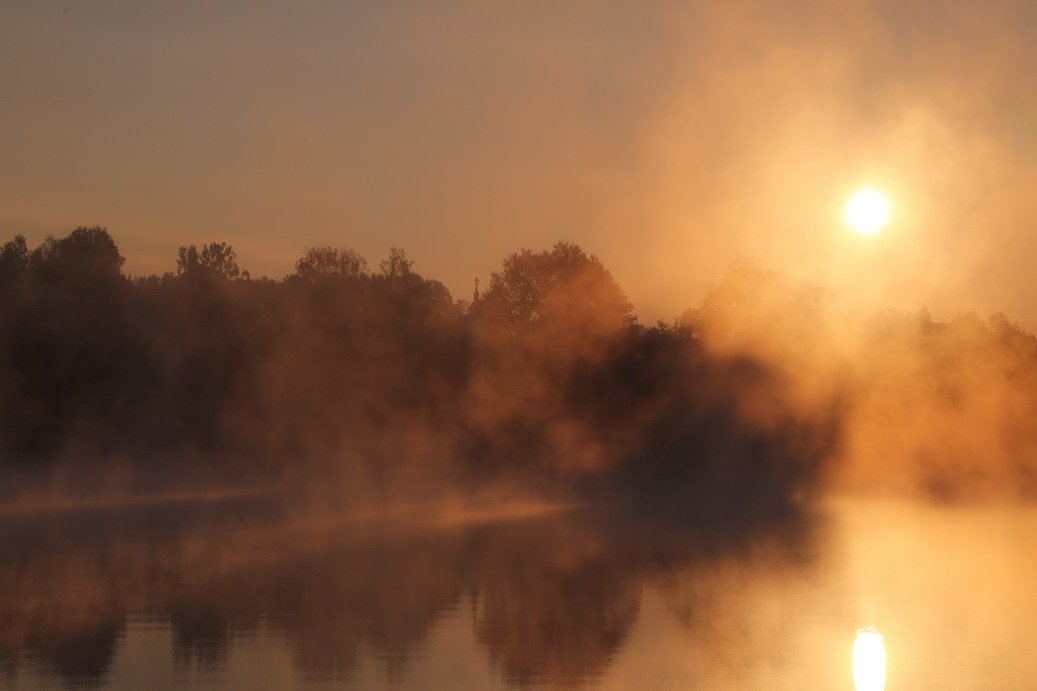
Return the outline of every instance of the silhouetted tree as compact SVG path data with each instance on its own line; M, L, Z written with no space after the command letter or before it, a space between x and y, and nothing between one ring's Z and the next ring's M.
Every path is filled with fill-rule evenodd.
M327 246L318 246L309 249L296 263L295 268L297 277L308 280L327 279L331 278L346 279L358 278L366 273L366 260L352 248L334 248Z
M382 276L389 278L395 278L407 276L412 273L413 261L408 259L404 250L395 247L391 247L388 259L382 260L379 264L379 268Z
M125 260L120 253L114 241L106 229L99 226L89 227L76 227L66 238L49 237L29 255L29 262L34 279L45 283L79 289L87 285L92 289L103 283L122 282L121 268Z
M177 275L200 276L221 280L230 280L235 279L242 275L236 260L236 253L230 245L220 242L213 242L203 245L200 251L195 245L180 247L178 251L177 268Z
M7 288L23 279L29 267L29 253L24 235L16 235L14 239L0 246L0 289Z
M696 325L638 327L625 294L601 261L571 243L510 254L466 312L440 281L419 275L403 250L394 247L373 274L355 251L321 246L308 249L285 280L243 280L232 246L218 242L179 247L175 273L129 280L120 272L124 260L107 230L81 227L30 250L20 236L0 247L0 279L21 286L1 293L0 315L0 464L48 472L59 461L85 476L106 458L123 458L154 486L171 477L221 478L226 482L267 481L284 474L312 481L340 495L375 486L421 488L431 476L494 480L502 476L589 493L622 487L648 506L667 489L669 506L716 495L725 504L738 493L790 498L809 480L829 440L829 420L802 414L780 387L779 362L755 354L721 355L708 351ZM763 338L776 317L811 324L816 295L792 292L777 301L765 280L750 300L713 291L696 317L725 325L751 323L753 336ZM755 404L768 406L768 425L754 424L744 410Z
M140 339L128 326L129 285L120 270L124 260L110 234L102 227L79 227L63 238L49 237L28 255L27 272L23 288L6 310L6 339L0 350L5 352L9 368L0 378L7 404L0 422L0 437L5 445L0 454L17 463L46 460L60 449L75 450L84 456L111 453L125 429L121 413L137 393L142 353ZM22 256L21 243L16 240L12 255ZM78 429L90 429L93 434L78 436ZM91 441L76 446L89 435Z
M500 310L514 329L532 323L553 322L592 327L596 330L615 330L633 323L632 306L610 273L594 255L586 255L576 244L559 242L550 252L524 250L506 257L502 270L491 275L490 285L479 301L483 308Z

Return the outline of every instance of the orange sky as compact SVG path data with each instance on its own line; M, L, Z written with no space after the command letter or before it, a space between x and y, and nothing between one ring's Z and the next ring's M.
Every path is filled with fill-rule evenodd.
M508 251L574 240L610 266L644 319L669 318L698 301L706 285L738 254L754 256L791 276L824 284L851 310L929 306L938 317L964 309L1003 312L1037 328L1037 194L1037 5L1031 1L793 0L786 2L371 2L180 2L154 6L126 0L15 0L0 7L0 232L25 234L32 244L81 224L105 224L116 237L132 274L173 269L178 244L229 241L252 274L285 275L307 245L352 245L375 265L392 244L406 248L420 272L443 279L456 295L468 298L474 275L486 279ZM884 188L894 200L894 223L875 239L857 238L843 229L840 206L856 185Z

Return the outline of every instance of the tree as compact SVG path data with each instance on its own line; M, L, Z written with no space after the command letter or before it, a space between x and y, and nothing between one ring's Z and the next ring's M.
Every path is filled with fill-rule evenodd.
M602 469L615 461L614 446L606 442L609 433L619 425L601 426L599 412L615 397L605 393L612 380L609 359L621 349L634 321L626 296L601 262L572 243L558 243L549 251L524 250L506 257L501 271L492 274L488 288L471 310L473 357L476 365L471 369L468 408L473 414L477 443L486 446L477 453L484 458L511 459L527 468L534 463L541 472L585 472Z
M405 251L396 247L392 247L388 258L380 262L379 266L381 274L387 278L396 278L411 275L414 262L406 257Z
M35 277L49 283L73 286L80 286L115 281L122 278L121 268L125 260L107 229L99 226L87 227L79 226L64 238L58 239L51 236L45 239L43 243L29 254L29 266Z
M351 248L333 248L329 246L317 246L310 249L296 262L295 269L297 277L307 280L334 279L347 279L360 277L366 273L367 263L365 258Z
M527 249L505 258L502 271L491 274L490 286L480 301L488 308L500 311L514 329L536 323L566 323L573 326L593 327L597 330L615 330L633 323L632 306L612 275L594 255L588 255L574 243L558 242L551 251L533 252Z
M233 280L243 275L236 261L236 254L232 246L221 242L212 242L202 246L201 251L194 245L180 247L178 251L177 268L177 275L196 276L202 276L222 280Z
M14 239L0 246L0 287L7 287L21 280L26 273L29 265L29 253L24 235L16 235Z

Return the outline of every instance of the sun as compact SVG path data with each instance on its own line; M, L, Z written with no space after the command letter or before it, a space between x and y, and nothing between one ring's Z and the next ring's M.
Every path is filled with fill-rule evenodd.
M870 236L877 233L889 223L892 210L889 200L883 193L873 188L863 188L856 191L847 203L845 211L845 220L852 229L859 234Z

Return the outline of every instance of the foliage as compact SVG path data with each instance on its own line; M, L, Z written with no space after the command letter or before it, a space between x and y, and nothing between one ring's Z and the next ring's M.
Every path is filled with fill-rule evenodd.
M366 261L361 255L351 248L334 248L327 246L318 246L309 249L295 264L295 275L303 280L350 279L358 278L366 273Z
M322 487L339 497L378 490L417 491L439 482L519 481L559 491L604 493L690 512L728 511L735 497L752 497L757 506L787 506L817 481L819 465L835 443L830 419L802 415L780 392L780 378L768 360L711 352L688 322L644 327L636 323L625 295L603 263L571 243L509 255L483 295L465 310L439 281L419 275L404 252L394 247L375 274L352 248L310 247L286 280L245 280L232 246L218 242L180 247L174 273L127 280L120 271L124 258L103 228L79 228L63 239L49 238L31 252L20 236L0 247L0 280L5 283L0 341L0 464L24 477L62 472L84 490L108 479L114 463L129 483L162 486L185 476L234 483L282 480ZM775 403L765 423L751 415L746 400Z
M219 280L231 280L241 277L241 273L237 264L235 251L230 245L220 242L212 242L202 246L201 251L194 245L180 247L178 251L177 266L177 274L192 277L202 277Z

